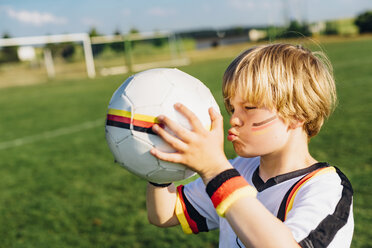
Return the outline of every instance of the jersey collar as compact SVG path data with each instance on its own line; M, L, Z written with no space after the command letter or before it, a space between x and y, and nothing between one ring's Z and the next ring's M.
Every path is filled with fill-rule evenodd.
M259 173L259 165L253 174L252 179L252 181L258 192L260 192L270 187L285 181L288 180L307 174L313 171L323 167L328 167L329 165L328 163L324 162L318 162L306 168L287 173L276 176L266 181L266 183L260 178Z

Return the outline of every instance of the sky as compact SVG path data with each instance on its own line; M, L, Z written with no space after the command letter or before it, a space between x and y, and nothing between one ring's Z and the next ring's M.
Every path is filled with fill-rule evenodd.
M155 0L65 0L61 1L33 0L0 0L0 35L6 33L13 37L31 36L51 34L78 33L87 32L94 26L102 35L109 35L119 30L123 35L133 28L142 32L165 31L188 31L208 28L220 29L239 26L278 25L282 24L289 19L304 20L311 22L354 17L364 11L372 9L372 0Z

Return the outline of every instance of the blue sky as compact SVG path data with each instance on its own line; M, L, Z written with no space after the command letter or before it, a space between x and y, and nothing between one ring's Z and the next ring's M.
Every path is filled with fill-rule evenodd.
M101 34L113 34L116 29L125 34L133 27L142 32L161 30L179 31L206 28L212 28L216 29L237 26L263 25L270 24L280 24L284 22L286 16L293 19L313 21L353 17L362 12L372 8L372 0L182 0L130 0L68 0L58 1L36 0L0 0L0 34L7 32L13 37L52 34L88 32L91 27L96 27Z

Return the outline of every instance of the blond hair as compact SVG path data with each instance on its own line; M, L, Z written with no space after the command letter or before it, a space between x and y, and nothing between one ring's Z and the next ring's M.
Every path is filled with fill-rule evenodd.
M300 46L296 46L289 44L271 44L255 47L247 50L238 56L227 68L223 77L223 92L226 109L231 113L230 99L239 94L240 97L250 103L254 104L258 107L264 107L272 110L276 110L281 118L290 124L296 121L304 122L304 128L309 138L314 136L319 132L324 120L330 116L336 104L336 91L332 67L328 59L324 53L320 52L312 52Z

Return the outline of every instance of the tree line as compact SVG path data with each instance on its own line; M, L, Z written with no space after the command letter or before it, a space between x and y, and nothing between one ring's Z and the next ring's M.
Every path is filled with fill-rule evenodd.
M310 26L306 23L300 23L294 20L292 20L287 27L282 28L278 31L276 27L274 31L272 27L266 27L268 34L268 38L288 38L302 36L311 36ZM182 37L186 37L195 39L206 38L218 38L246 34L250 28L236 27L223 30L203 30L178 33ZM45 48L50 49L54 55L61 57L67 61L71 60L76 51L76 43L68 42L70 43L49 44L45 45ZM372 10L370 10L360 14L355 18L354 23L358 28L360 34L368 33L372 33ZM4 47L0 48L0 63L11 62L15 62L19 61L17 53L18 47L14 46L9 47ZM95 57L104 51L104 49L108 47L116 52L125 52L125 47L123 42L116 42L108 44L93 44L92 49ZM324 32L325 35L337 34L337 31L331 22L326 22L326 26ZM166 38L158 38L146 41L157 47L163 46L166 42ZM96 28L92 28L89 32L90 37L99 36L101 35ZM138 29L132 28L129 33L132 34L139 33ZM1 37L6 38L11 38L10 34L6 33ZM122 35L120 31L116 30L113 35ZM136 45L136 42L132 42L132 47Z

